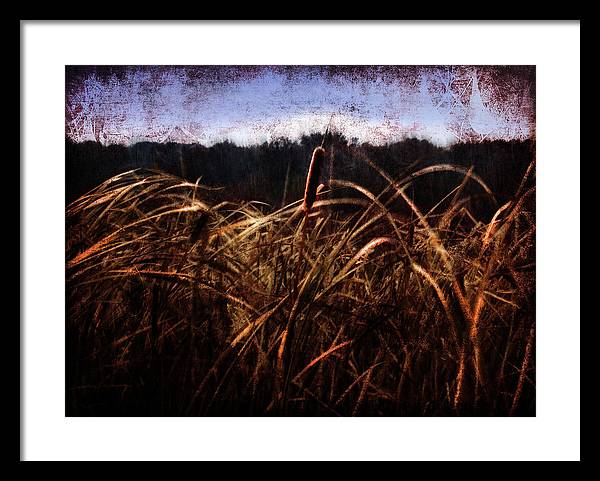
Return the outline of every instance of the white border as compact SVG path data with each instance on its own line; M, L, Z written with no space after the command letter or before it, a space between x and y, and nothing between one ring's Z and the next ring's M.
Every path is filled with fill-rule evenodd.
M580 414L579 407L579 253L580 23L419 23L233 23L64 23L22 22L24 145L22 172L24 176L24 327L24 451L21 456L28 460L154 459L175 460L408 459L412 460L579 459ZM64 66L68 64L537 64L537 197L538 201L537 302L537 416L533 418L396 418L328 419L306 418L64 418Z

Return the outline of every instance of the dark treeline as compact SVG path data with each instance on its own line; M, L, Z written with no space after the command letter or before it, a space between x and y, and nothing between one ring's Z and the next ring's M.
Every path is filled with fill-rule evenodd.
M312 151L322 140L321 134L303 136L299 142L281 139L259 145L241 147L227 141L211 146L141 142L127 147L119 145L104 146L95 142L74 143L66 139L66 199L68 203L110 177L130 169L141 168L157 169L180 176L194 183L199 177L204 185L224 188L221 195L228 200L258 200L277 207L301 198ZM331 177L355 182L377 194L388 184L364 159L369 159L395 179L433 164L450 164L470 168L486 182L500 204L510 199L517 189L524 173L534 156L534 141L488 141L477 143L459 143L447 148L438 147L425 140L409 139L383 146L350 142L340 134L325 142L325 147L332 152L332 162L324 169L323 184ZM451 172L442 172L419 177L407 191L422 209L428 210L461 183L463 175ZM473 197L472 209L478 214L489 215L492 207L480 187L471 181L462 193Z

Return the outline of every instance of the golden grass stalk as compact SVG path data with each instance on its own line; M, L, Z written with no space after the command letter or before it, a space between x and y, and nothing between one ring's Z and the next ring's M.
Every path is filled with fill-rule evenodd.
M519 403L530 360L533 347L533 342L535 331L535 327L531 327L528 338L525 352L519 376L517 387L514 394L512 403L509 415L514 415Z
M457 332L458 326L449 303L441 288L434 278L423 268L419 265L413 262L412 266L413 270L424 277L434 289L439 300L450 322L451 330L455 343L459 344L458 330Z
M315 358L296 375L293 382L299 382L303 375L310 370L310 368L319 362L340 349L350 344L352 341L345 341L341 343L332 347Z
M334 407L336 407L345 399L355 386L359 384L371 371L371 368L369 368L355 379L345 390L338 398L335 402Z
M456 386L453 404L454 404L454 409L458 410L461 400L463 383L465 371L465 354L464 349L461 349L459 363L458 371L456 381Z
M360 406L361 406L367 391L370 381L371 376L373 371L371 367L367 372L367 373L363 381L363 384L359 396L351 416L356 416L359 412Z
M388 237L378 237L370 241L360 249L344 267L339 274L336 279L340 279L344 277L356 263L368 257L371 252L375 250L379 246L386 244L395 244L395 239Z
M370 367L366 372L366 374L364 378L363 383L359 396L352 412L352 416L357 416L359 412L361 406L363 402L370 384L371 378L374 368L381 364L379 361L381 354L379 353L376 360L375 364Z

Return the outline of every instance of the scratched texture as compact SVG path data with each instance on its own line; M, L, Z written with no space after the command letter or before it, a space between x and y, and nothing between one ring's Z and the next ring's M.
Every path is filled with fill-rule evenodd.
M141 141L213 144L227 139L241 145L249 145L284 137L295 140L304 134L323 131L333 114L332 127L352 141L383 144L411 137L427 139L439 145L487 140L535 138L535 66L101 66L66 66L66 135L75 142L91 140L106 144L131 144Z

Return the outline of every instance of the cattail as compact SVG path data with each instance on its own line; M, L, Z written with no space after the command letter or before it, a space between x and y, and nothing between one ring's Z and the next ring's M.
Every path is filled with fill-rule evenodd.
M326 150L321 147L316 147L313 152L308 174L307 179L304 198L303 209L305 213L308 213L312 207L315 201L320 177L324 165Z

